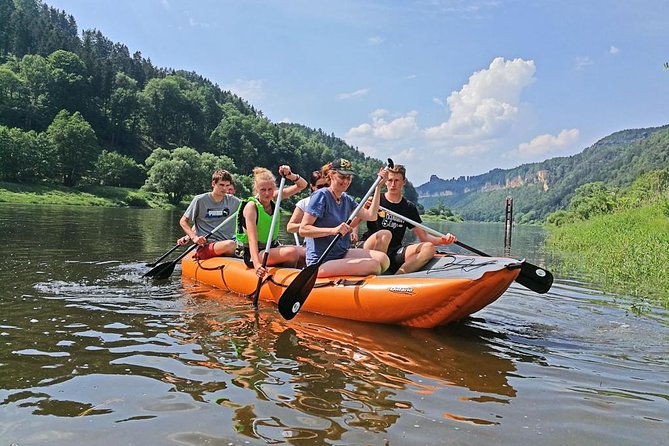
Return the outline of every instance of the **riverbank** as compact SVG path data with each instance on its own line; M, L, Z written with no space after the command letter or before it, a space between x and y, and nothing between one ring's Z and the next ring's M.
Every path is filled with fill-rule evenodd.
M549 236L547 240L547 246L560 254L564 264L562 268L577 269L590 275L592 279L603 284L606 288L620 290L633 296L639 296L669 306L669 219L661 205L647 206L594 217L588 220L565 224L559 227L548 226Z
M32 204L49 205L66 205L112 207L126 207L172 209L176 207L167 201L166 197L161 194L134 189L105 186L83 186L79 188L70 188L62 186L48 185L23 184L0 182L0 203Z

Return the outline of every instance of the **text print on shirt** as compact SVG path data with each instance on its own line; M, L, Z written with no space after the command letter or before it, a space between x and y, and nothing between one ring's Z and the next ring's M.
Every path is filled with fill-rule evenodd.
M231 214L230 213L230 209L229 208L228 208L221 209L207 209L206 216L205 218L221 218L226 217Z
M384 228L389 228L393 229L404 225L404 221L403 220L391 215L384 213L383 219L380 225Z

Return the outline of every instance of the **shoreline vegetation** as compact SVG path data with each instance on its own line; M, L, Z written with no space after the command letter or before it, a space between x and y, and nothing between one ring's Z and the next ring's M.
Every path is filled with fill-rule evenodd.
M0 203L51 205L66 205L112 207L125 207L171 209L179 207L179 205L172 205L164 194L129 188L106 186L91 186L69 187L50 184L46 185L0 182Z
M547 248L561 256L564 268L582 270L608 290L625 292L631 296L640 298L669 307L669 168L650 172L640 177L627 188L617 189L602 183L588 183L576 190L566 210L558 211L548 216L546 228L549 233L546 243ZM641 304L635 304L632 308L639 310Z
M547 248L560 254L565 268L583 271L607 289L621 291L633 297L640 297L669 307L669 220L659 205L618 212L610 215L600 215L584 221L571 223L558 227L549 227L549 236L547 240Z

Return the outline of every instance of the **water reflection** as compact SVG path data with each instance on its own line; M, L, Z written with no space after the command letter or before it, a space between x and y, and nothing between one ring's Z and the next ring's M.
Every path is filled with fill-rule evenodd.
M199 400L209 400L234 408L234 422L238 431L255 438L274 439L318 438L320 442L342 440L342 434L353 428L368 432L386 432L406 410L419 410L420 404L405 396L407 392L422 399L444 391L463 401L507 404L517 393L507 378L515 369L512 360L495 351L490 342L496 335L488 331L461 325L433 331L359 323L305 314L297 321L287 322L277 318L272 308L257 313L250 311L249 302L242 298L187 281L188 306L183 311L188 315L178 337L189 343L197 342L205 359L189 361L188 365L226 371L231 385L254 393L255 404L248 405L249 395L243 395L237 400L228 396L216 397L225 387L200 386L194 397ZM478 424L495 424L495 419L479 419L445 412L445 418L466 420ZM179 387L179 381L173 377L169 380Z

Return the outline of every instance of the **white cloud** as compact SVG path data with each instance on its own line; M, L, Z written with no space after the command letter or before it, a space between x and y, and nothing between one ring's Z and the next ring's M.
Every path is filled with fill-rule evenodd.
M610 46L609 53L613 55L618 54L620 51L620 49L614 46Z
M446 100L449 109L451 114L448 120L437 126L425 129L425 135L428 139L446 143L467 140L475 141L498 137L507 130L519 113L520 96L524 88L532 84L535 80L534 75L536 70L534 62L520 59L508 60L499 57L494 59L488 68L479 71L470 76L469 81L458 91L453 91Z
M536 159L540 159L544 157L548 154L556 154L572 148L579 140L580 136L580 130L575 128L573 129L564 129L556 136L548 134L540 135L534 138L528 143L523 143L518 146L517 150L511 153L511 158Z
M586 56L579 56L581 57L576 57L574 61L576 71L577 70L584 70L586 67L594 64L590 57Z
M403 116L395 117L389 121L385 118L389 115L388 111L382 109L378 109L370 114L372 121L371 123L364 123L356 127L351 128L346 134L345 137L351 139L353 144L360 145L369 142L362 139L369 138L380 139L386 141L403 139L408 137L417 132L418 128L416 121L417 112L412 111Z
M441 124L425 128L419 125L417 111L396 114L384 109L374 110L369 116L369 120L349 129L345 136L347 142L361 149L364 153L381 158L391 157L395 162L406 164L409 174L409 179L417 185L427 180L432 173L443 177L483 173L495 167L500 167L522 157L520 147L512 154L505 153L508 147L508 141L517 137L514 132L527 126L525 119L530 117L528 105L520 101L524 91L535 82L535 61L519 59L507 60L501 57L495 59L485 68L473 73L464 85L444 99L435 97L431 100L449 114ZM578 138L578 130L569 130L551 138L538 138L522 146L522 156L539 156L540 150L558 150Z
M239 96L250 103L256 102L264 98L264 83L262 80L244 79L236 79L233 84L222 86L226 89Z
M376 46L382 44L385 40L385 39L379 36L373 36L367 39L367 41L368 45L372 46Z
M337 99L340 100L346 100L366 95L369 91L369 89L364 88L366 89L359 89L355 91L348 93L341 93L337 95Z

